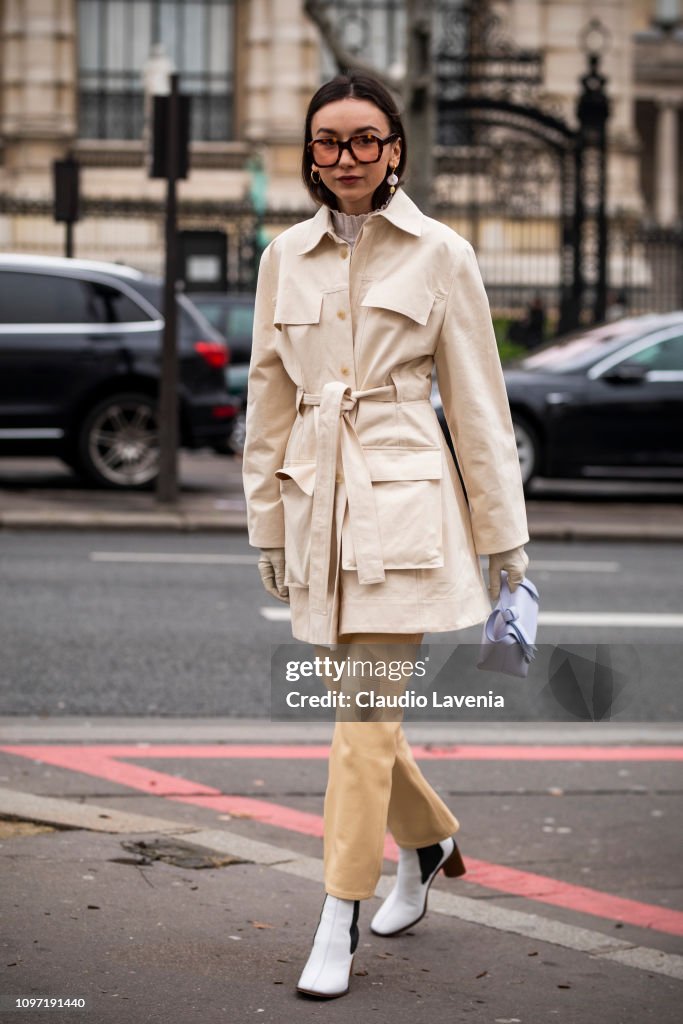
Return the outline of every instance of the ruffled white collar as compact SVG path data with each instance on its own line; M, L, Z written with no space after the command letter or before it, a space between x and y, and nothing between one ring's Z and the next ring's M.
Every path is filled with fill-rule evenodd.
M353 245L364 222L375 211L371 211L355 215L348 214L335 210L331 210L336 233L353 247Z

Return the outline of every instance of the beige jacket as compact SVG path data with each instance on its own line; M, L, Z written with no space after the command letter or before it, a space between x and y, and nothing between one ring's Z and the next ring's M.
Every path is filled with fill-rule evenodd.
M280 233L263 252L258 278L243 465L250 545L285 548L293 636L312 643L334 645L340 633L362 631L408 633L452 630L483 621L492 609L477 556L510 549L528 542L524 498L514 432L486 294L472 246L454 230L423 214L400 186L388 207L367 217L353 250L335 234L330 210L322 205L315 216ZM434 367L465 487L465 494L429 398Z

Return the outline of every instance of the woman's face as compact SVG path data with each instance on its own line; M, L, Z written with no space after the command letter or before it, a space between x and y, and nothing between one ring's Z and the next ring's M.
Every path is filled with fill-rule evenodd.
M384 146L378 162L366 163L358 161L348 148L343 151L336 166L321 166L313 160L313 170L318 170L323 184L337 196L340 211L351 215L372 211L372 195L380 184L390 173L389 166L394 167L398 165L401 149L400 138ZM328 103L314 114L311 125L312 139L335 138L340 141L347 141L351 136L370 133L382 139L392 133L387 116L372 101L348 97Z

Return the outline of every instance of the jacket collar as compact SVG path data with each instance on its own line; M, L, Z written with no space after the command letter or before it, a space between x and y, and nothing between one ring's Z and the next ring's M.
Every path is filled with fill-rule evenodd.
M399 185L387 208L374 212L379 216L383 217L400 229L410 234L417 236L421 235L424 216L417 206L403 190ZM297 251L299 255L307 253L317 246L325 234L330 234L334 228L332 212L324 203L309 222L310 228L304 246Z

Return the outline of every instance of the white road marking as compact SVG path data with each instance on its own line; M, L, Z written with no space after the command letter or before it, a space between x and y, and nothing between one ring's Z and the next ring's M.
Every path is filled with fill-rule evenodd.
M260 613L262 617L269 621L289 621L291 618L291 613L290 609L285 607L281 608L275 607L265 606L260 608Z
M614 561L570 561L539 559L530 560L529 571L531 577L533 578L533 572L537 570L567 571L580 572L619 572L621 569L621 563Z
M608 612L586 611L578 612L547 611L539 612L538 625L564 625L588 627L596 627L612 626L626 628L683 628L683 614L661 612L657 613L645 612Z
M118 552L94 551L89 554L89 560L96 562L122 563L189 564L232 564L237 565L256 564L258 559L256 555L243 554L195 553L131 552Z
M565 626L598 627L611 626L627 628L683 628L683 614L669 613L619 612L577 612L548 611L539 613L538 625L561 625ZM282 622L291 620L291 612L289 608L281 608L265 606L260 608L260 615L268 621Z

